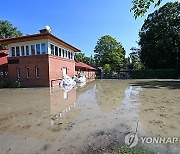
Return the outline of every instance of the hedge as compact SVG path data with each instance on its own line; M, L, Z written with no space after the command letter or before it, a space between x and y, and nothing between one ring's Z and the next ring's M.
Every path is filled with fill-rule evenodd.
M9 82L8 81L4 79L0 79L0 88L8 88L9 86Z
M136 79L156 79L154 78L159 79L175 79L180 78L180 72L178 70L174 69L145 69L141 70L134 70L130 71L130 74L131 78Z

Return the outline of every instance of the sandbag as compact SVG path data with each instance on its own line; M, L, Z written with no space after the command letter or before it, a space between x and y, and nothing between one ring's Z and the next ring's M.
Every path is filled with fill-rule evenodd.
M76 83L72 78L67 75L65 76L63 76L63 78L60 84L60 86L63 90L64 89L68 91L73 88L76 84Z

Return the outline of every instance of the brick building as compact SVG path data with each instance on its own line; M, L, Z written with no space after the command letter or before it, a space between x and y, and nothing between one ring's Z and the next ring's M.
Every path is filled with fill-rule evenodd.
M22 36L21 37L2 39L0 40L0 44L8 47L8 78L11 84L15 84L16 81L19 80L22 86L49 86L59 83L62 76L66 74L72 77L75 73L75 69L74 52L80 52L80 50L60 39L53 35L47 30L43 28L39 34Z
M0 68L1 76L3 73L3 78L8 78L11 85L15 84L18 79L21 84L21 86L25 87L46 86L51 86L59 84L60 80L62 79L63 75L67 74L68 76L72 77L78 72L75 69L75 63L74 56L76 52L80 52L80 50L64 41L51 34L47 29L42 29L39 34L29 35L19 37L3 39L0 39L0 44L8 47L8 51L1 51L0 56L1 56L0 63ZM89 68L88 71L89 73Z
M2 79L8 79L8 63L7 58L8 54L8 50L0 50L0 79L4 78Z
M75 61L75 68L76 74L81 73L82 73L89 79L95 79L98 74L99 76L99 72L100 70L99 69L91 66L85 63L77 61L76 59Z

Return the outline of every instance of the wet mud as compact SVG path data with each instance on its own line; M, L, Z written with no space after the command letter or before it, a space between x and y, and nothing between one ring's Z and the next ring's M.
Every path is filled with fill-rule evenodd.
M179 137L180 131L180 80L96 80L88 83L84 86L74 88L68 92L64 91L58 87L54 88L29 88L7 89L0 89L0 150L2 154L9 153L16 153L20 154L29 153L61 153L65 154L78 153L103 153L107 152L111 153L113 149L124 143L125 136L130 132L135 133L138 122L138 136L168 137ZM177 153L180 149L179 144L168 145L147 145L156 152L171 153Z

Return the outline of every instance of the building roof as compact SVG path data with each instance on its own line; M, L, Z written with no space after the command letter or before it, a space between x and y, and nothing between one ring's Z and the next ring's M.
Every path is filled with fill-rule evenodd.
M49 39L64 46L65 47L66 47L74 51L75 52L79 52L81 51L77 48L64 41L48 32L44 32L46 33L43 33L31 35L22 36L10 38L2 39L0 39L0 44L3 45L7 45L13 43L24 42L34 40Z
M5 53L9 52L7 51L9 50L0 50L0 54Z
M0 50L0 57L3 57L8 55L8 50Z
M91 70L98 70L96 68L89 65L85 63L76 61L75 63L75 67L83 68Z
M5 65L9 64L8 63L7 57L9 56L4 56L6 57L0 57L0 66Z

